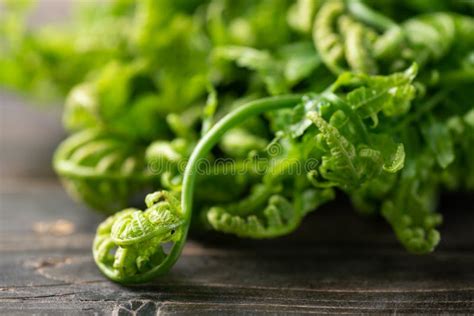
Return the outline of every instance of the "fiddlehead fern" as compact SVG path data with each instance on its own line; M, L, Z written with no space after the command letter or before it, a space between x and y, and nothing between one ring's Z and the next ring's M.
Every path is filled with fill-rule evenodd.
M215 230L236 235L241 237L258 239L265 238L272 238L288 234L296 229L299 225L304 215L308 212L314 210L319 206L331 200L335 197L334 191L330 189L317 190L309 189L294 194L292 202L281 195L275 194L268 196L272 191L268 189L256 189L251 196L238 203L225 206L212 207L206 214L208 222ZM242 206L247 206L248 202L259 198L264 200L259 204L257 209L253 208L247 209ZM255 195L262 195L258 197Z
M400 170L403 166L405 156L402 144L396 143L393 139L386 135L382 134L373 134L366 133L365 139L350 133L351 127L347 126L348 120L341 112L335 112L328 122L317 112L313 111L308 113L308 118L315 124L319 131L319 133L316 139L318 147L322 149L322 161L315 175L321 178L319 181L317 177L313 178L317 187L337 186L344 190L352 190L359 187L368 181L378 177L383 172L395 173ZM342 123L346 126L340 125Z
M124 142L124 140L111 134L92 129L87 129L69 137L59 147L54 155L53 164L55 170L61 178L66 188L71 195L98 210L108 213L112 213L127 204L133 194L153 183L154 176L146 168L144 157L144 149L131 143Z
M456 36L456 30L454 17L447 14L440 13L422 16L406 21L403 25L403 29L413 50L413 54L412 58L420 64L424 64L429 60L437 60L446 55L452 46Z
M374 45L375 55L379 61L390 64L389 70L398 70L406 66L411 63L415 62L422 67L429 63L436 63L454 54L467 54L472 50L472 46L474 42L474 21L471 17L454 14L440 12L417 16L407 20L398 26L390 28L383 34L379 36Z
M400 24L396 23L365 5L362 0L326 1L316 15L313 31L313 41L325 65L335 74L339 74L346 70L370 74L391 72L400 70L415 62L422 67L429 63L437 62L455 53L465 54L472 50L474 27L474 21L471 17L448 13L434 13L413 17ZM473 77L471 72L468 77Z
M403 115L409 110L411 101L415 98L415 89L412 82L416 74L416 64L403 73L398 73L388 76L373 76L367 77L363 74L352 74L346 73L340 76L332 87L333 92L329 91L313 98L309 98L304 105L304 111L300 115L306 116L293 128L299 132L294 136L301 137L313 124L317 129L313 138L308 140L306 146L315 148L315 157L322 163L311 174L311 179L316 187L327 187L336 186L344 190L352 191L358 188L366 182L376 178L383 173L397 173L403 166L405 155L403 144L396 142L393 136L375 130L380 112L387 116L397 117ZM342 94L336 92L342 87L347 87L353 90ZM370 129L364 119L372 118L374 125Z
M162 244L178 241L183 233L183 216L178 199L166 191L160 191L148 195L145 199L147 208L144 212L134 209L126 209L110 217L98 227L93 247L94 258L103 273L113 280L126 283L133 282L141 282L147 280L152 276L156 276L155 272L165 260L167 256Z
M387 196L381 207L381 213L391 225L401 243L410 251L416 253L426 253L431 252L438 243L440 239L440 234L435 228L441 223L442 219L441 215L435 212L436 205L439 186L439 181L436 179L434 169L436 165L435 158L431 153L425 152L420 152L419 137L413 129L403 135L404 141L407 147L408 156L405 167L402 171L396 184L395 185L396 189Z
M351 18L343 16L340 20L340 27L341 31L344 35L344 45L345 57L349 66L353 71L368 74L374 74L378 73L378 67L372 52L372 43L376 36L376 34Z
M318 51L325 64L333 73L338 74L349 68L361 72L372 74L377 72L377 65L372 53L372 45L375 39L375 33L368 27L354 20L348 15L343 1L335 0L337 1L327 1L320 10L317 15L315 20L313 32L313 40Z
M339 73L343 71L343 67L341 64L343 60L344 52L342 37L337 32L336 27L338 18L344 13L344 6L342 1L329 1L321 8L316 17L313 33L313 38L317 49L327 67L334 73Z
M234 234L241 237L264 238L274 237L285 234L297 227L300 218L298 212L288 200L279 195L273 195L268 199L268 204L262 211L262 219L253 214L246 216L233 215L225 209L221 207L213 207L207 213L207 219L211 225L215 230Z

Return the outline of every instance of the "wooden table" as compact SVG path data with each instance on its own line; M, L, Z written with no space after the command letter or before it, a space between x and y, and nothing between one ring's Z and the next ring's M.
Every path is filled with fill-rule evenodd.
M383 220L375 218L364 218L355 214L346 201L328 205L309 216L296 234L276 240L248 241L215 234L191 237L182 256L170 274L146 285L124 287L106 280L94 265L91 254L91 244L96 226L103 217L71 201L51 171L50 158L53 149L64 135L60 125L60 107L42 108L26 106L24 101L10 94L2 93L0 97L0 154L0 313L9 315L32 314L94 315L99 314L131 315L178 314L247 314L260 313L285 314L438 313L474 313L474 221L473 196L460 195L443 197L441 207L446 220L441 230L443 240L435 253L427 256L411 256L400 246Z

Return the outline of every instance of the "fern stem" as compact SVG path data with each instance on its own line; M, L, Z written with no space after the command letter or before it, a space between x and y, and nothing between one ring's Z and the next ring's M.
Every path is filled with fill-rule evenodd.
M198 143L192 153L184 171L183 187L181 197L181 201L183 216L185 221L181 238L175 243L165 261L159 267L159 271L154 275L160 275L168 271L179 258L185 243L190 224L192 212L194 191L196 178L199 173L199 164L227 131L237 126L247 119L251 117L265 112L294 107L301 99L303 95L291 95L271 97L253 101L241 106L224 117L205 134Z
M473 82L474 80L474 70L470 69L462 69L458 70L455 70L443 72L440 75L440 79L441 83L447 86L455 86L461 84L469 84Z
M370 8L366 5L360 0L347 0L347 7L350 13L359 20L368 24L382 31L386 31L392 28L399 28L399 26L393 21L387 17L377 12Z

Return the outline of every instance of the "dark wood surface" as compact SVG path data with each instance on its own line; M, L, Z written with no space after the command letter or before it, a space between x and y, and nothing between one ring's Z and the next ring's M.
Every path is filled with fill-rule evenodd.
M60 107L37 108L10 94L2 93L0 99L0 314L11 315L29 314L48 315L89 315L222 314L242 314L266 313L275 314L338 314L401 313L428 314L455 313L474 314L474 213L472 196L454 195L443 197L441 207L446 222L441 229L443 241L435 253L427 256L411 256L398 244L389 228L381 219L358 217L344 201L326 206L308 217L298 232L285 238L263 241L247 241L216 234L191 237L182 256L170 274L146 285L124 287L110 282L99 273L91 258L91 244L95 228L103 217L70 200L51 171L50 164L52 150L64 135L60 125Z

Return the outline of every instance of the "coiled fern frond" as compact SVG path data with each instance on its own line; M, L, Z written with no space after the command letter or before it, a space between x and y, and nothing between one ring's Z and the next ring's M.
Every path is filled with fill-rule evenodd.
M68 192L75 198L84 202L90 206L105 213L113 213L127 204L135 193L152 183L155 176L147 170L144 158L144 149L132 143L128 143L121 138L105 132L93 129L87 129L71 136L59 146L54 156L53 163L54 168L64 184Z
M93 246L94 259L101 269L109 278L123 282L140 282L156 276L156 272L167 256L163 245L168 242L175 242L182 237L182 226L184 222L179 201L172 193L165 191L160 191L148 195L145 200L147 207L145 211L134 209L126 209L110 217L98 227Z
M244 200L231 205L212 207L206 213L206 217L208 222L213 229L221 232L233 234L241 237L258 239L267 238L272 238L289 234L297 228L303 218L308 212L316 209L321 205L331 200L335 197L334 191L330 189L318 190L310 189L294 194L292 201L279 194L271 194L271 190L257 187L251 195ZM243 208L263 199L256 208Z
M391 72L405 68L414 62L418 63L421 67L430 62L437 62L455 52L460 50L464 54L471 52L474 41L474 19L470 17L449 13L438 12L417 16L398 24L369 8L360 0L336 0L325 2L316 15L313 30L313 40L322 60L331 72L338 74L348 70L361 73L371 74Z
M457 15L458 14L438 12L419 16L410 19L401 24L398 30L392 29L386 32L380 36L374 46L377 57L381 62L385 62L390 61L391 67L395 70L405 67L412 62L416 62L422 67L431 62L437 62L450 55L459 53L464 54L471 52L474 41L474 19L470 17Z
M273 195L268 199L268 204L259 215L253 214L245 216L234 215L221 207L213 207L207 213L207 218L212 228L218 231L234 234L241 237L260 238L268 238L287 234L297 227L300 219L298 212L288 200L279 195Z
M374 31L370 28L354 20L348 15L343 1L336 0L334 1L327 1L317 14L313 31L313 39L316 47L324 63L333 73L338 74L349 68L357 71L371 74L377 72L377 68L375 60L371 53L373 41L375 37Z

